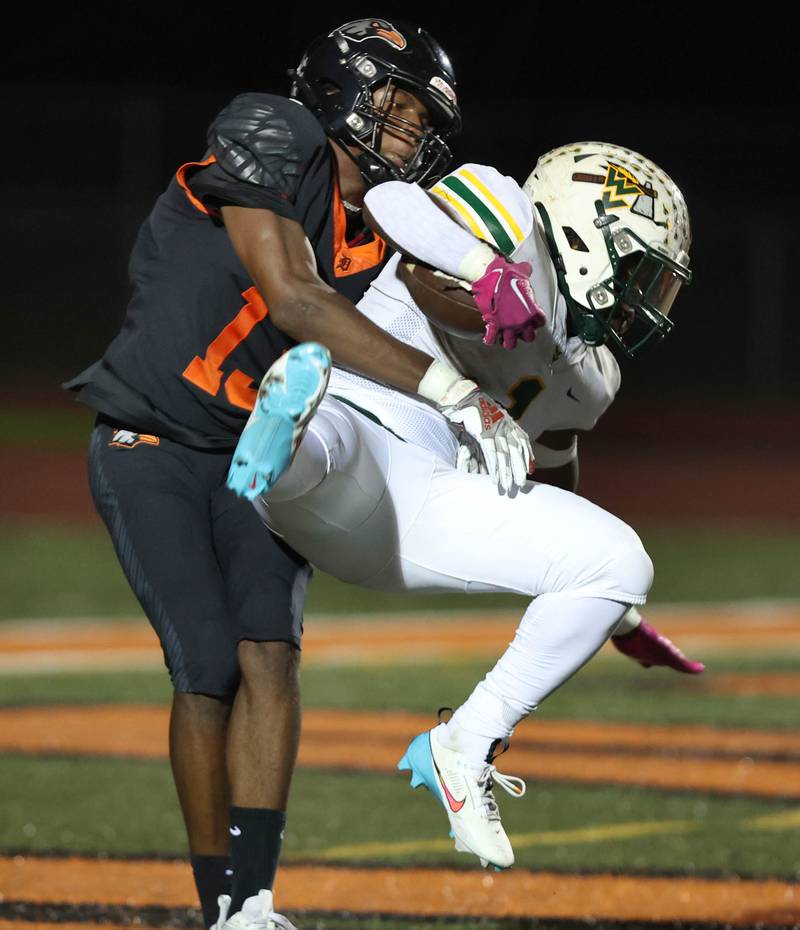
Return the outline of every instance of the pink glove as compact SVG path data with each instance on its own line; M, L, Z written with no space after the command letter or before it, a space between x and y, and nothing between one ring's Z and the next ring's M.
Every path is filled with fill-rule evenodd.
M677 671L689 674L698 674L703 672L705 667L703 663L688 659L679 648L647 622L643 620L638 627L630 632L619 636L612 636L611 640L617 650L633 659L646 668L653 666L667 666Z
M527 342L533 341L538 328L546 323L546 315L536 303L529 279L532 271L528 262L514 263L498 255L488 266L483 276L472 284L472 293L486 327L483 342L488 345L495 344L499 335L504 348L510 350L515 348L518 337Z

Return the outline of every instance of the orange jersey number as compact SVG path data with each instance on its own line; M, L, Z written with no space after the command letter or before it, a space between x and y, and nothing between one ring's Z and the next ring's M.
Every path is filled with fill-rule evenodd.
M246 302L232 321L225 326L219 334L209 345L203 357L195 356L183 372L182 376L210 395L217 396L226 373L221 370L222 363L239 344L246 339L256 324L266 317L268 309L257 289L252 287L242 294ZM224 388L227 399L233 405L249 411L253 408L257 393L253 378L236 368L224 381Z

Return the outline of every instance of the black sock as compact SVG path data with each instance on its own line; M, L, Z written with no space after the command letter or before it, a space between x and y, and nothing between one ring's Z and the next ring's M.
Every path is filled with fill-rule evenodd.
M203 916L204 925L206 929L216 922L219 915L217 901L218 895L231 893L232 876L231 871L231 860L229 856L220 856L192 855L190 859L196 885L200 900Z
M268 809L231 807L231 848L234 874L230 915L240 910L245 899L258 894L259 890L272 888L280 853L286 817L285 812Z

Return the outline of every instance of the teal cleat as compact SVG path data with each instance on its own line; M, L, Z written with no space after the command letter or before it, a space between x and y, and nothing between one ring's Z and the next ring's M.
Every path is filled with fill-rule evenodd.
M411 780L410 784L412 788L425 787L433 793L435 797L440 798L436 783L433 766L433 760L430 745L430 735L427 731L415 737L409 745L405 753L397 765L398 770L411 772Z
M269 491L291 463L306 427L324 396L330 375L331 359L328 350L319 343L310 342L300 344L287 351L268 370L261 383L254 408L246 424L233 455L227 478L227 486L239 496L252 500Z

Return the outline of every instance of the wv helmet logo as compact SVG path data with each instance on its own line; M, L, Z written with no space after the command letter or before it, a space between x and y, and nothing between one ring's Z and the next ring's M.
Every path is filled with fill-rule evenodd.
M380 19L361 19L347 23L332 33L331 36L338 32L354 42L361 42L371 38L379 38L398 49L403 50L407 44L405 37L388 21Z
M652 219L654 214L653 206L656 194L650 183L642 184L632 173L620 166L609 162L607 168L602 199L605 208L628 208ZM639 207L639 201L643 196L649 200L649 209ZM632 205L627 198L635 196L635 200Z

